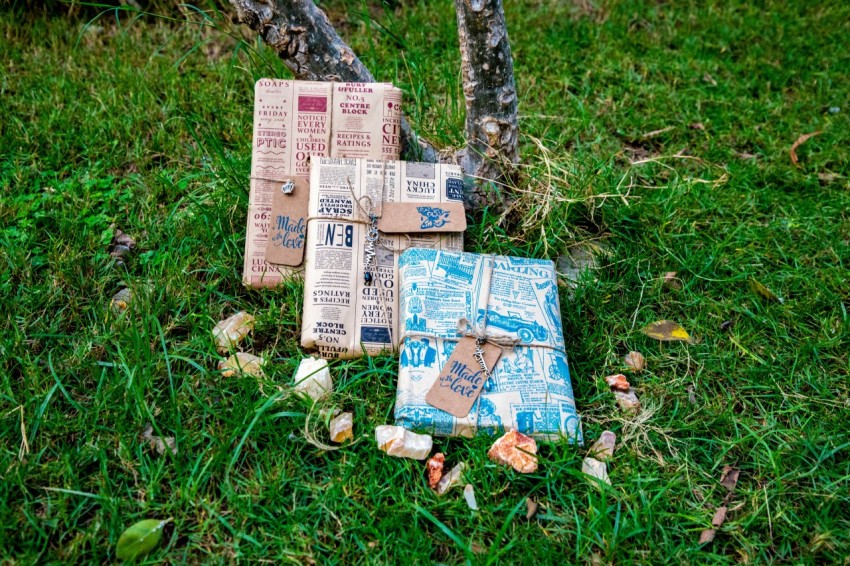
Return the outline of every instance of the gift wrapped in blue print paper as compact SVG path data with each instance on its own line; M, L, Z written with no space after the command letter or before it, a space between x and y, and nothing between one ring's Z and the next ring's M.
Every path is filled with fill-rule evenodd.
M551 261L412 248L400 256L400 310L402 343L395 413L396 423L409 429L426 431L439 436L472 436L478 433L498 434L513 429L543 439L565 438L580 442L581 431L572 391L561 320L555 267ZM425 398L456 345L464 335L502 345L503 353L467 416L459 418L428 404Z

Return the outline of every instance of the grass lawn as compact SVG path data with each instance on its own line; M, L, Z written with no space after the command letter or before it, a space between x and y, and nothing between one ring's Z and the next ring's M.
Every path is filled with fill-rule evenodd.
M480 510L469 511L458 488L439 498L428 489L421 462L389 458L374 446L373 427L392 421L397 362L391 356L331 364L337 388L330 404L355 412L355 441L336 451L322 451L305 440L305 423L324 435L320 417L287 391L299 359L300 286L251 292L240 285L248 191L253 82L263 76L290 76L270 52L221 14L211 13L206 27L197 11L157 7L171 19L110 12L90 24L92 9L55 6L50 14L13 2L0 8L0 440L0 563L111 563L122 530L143 518L174 518L148 562L413 563L842 562L850 555L850 282L850 5L840 2L521 1L506 3L517 74L522 128L522 195L511 215L473 219L467 250L555 258L588 244L604 250L574 290L564 284L561 299L576 400L589 442L607 428L618 434L619 447L608 469L613 486L599 490L579 472L586 450L564 443L542 445L540 472L525 476L492 464L485 455L491 439L435 439L450 463L467 462ZM378 77L405 89L405 111L420 132L444 147L463 144L463 109L454 11L449 0L403 0L397 7L333 0L325 5L333 22ZM217 321L243 308L259 318L245 350L268 358L267 379L221 376L210 330ZM644 406L637 416L621 412L602 378L623 370L622 356L632 349L644 353L648 369L630 377ZM724 523L712 543L698 544L727 492L719 478L727 464L742 471ZM694 343L658 343L639 330L659 318L677 320L695 337ZM120 265L108 253L115 226L135 237L137 246ZM140 439L148 422L157 434L175 437L178 453L159 455ZM113 313L109 299L126 285L136 296L126 313ZM801 134L821 132L798 147L796 166L788 151ZM773 291L782 301L758 295L753 279ZM536 517L525 519L528 496L540 504ZM680 289L662 283L662 274L676 271Z

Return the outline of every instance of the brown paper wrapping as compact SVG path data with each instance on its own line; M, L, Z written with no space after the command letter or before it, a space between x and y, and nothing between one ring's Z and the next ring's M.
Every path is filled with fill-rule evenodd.
M380 218L384 202L421 203L420 226L428 227L439 216L440 203L462 202L463 184L461 168L456 165L350 159L320 158L312 161L307 247L305 263L305 288L301 343L305 348L317 351L322 357L349 359L395 349L398 342L398 256L409 247L462 251L463 245L462 227L456 232L428 233L423 231L389 235L380 233L372 268L373 280L370 285L365 284L366 240L370 213Z
M286 181L295 178L309 178L309 156L361 157L376 159L397 159L400 151L399 127L401 116L401 91L386 83L333 83L268 79L261 79L255 84L254 126L250 192L243 274L243 283L253 288L278 285L283 279L300 273L302 268L267 263L266 258L273 193ZM299 216L306 215L306 209L290 211L296 224Z

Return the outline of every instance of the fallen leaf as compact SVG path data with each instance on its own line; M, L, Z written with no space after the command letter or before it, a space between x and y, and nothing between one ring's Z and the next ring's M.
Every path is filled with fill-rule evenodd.
M740 473L739 469L729 466L725 466L722 472L720 483L730 492L734 490L736 486Z
M821 134L823 131L816 131L814 132L800 135L797 139L792 145L790 151L790 157L793 164L798 165L799 160L795 150L804 143L813 137Z
M168 450L172 452L175 456L178 452L176 444L176 441L174 437L162 437L152 434L153 430L152 426L149 422L142 434L142 438L149 443L150 447L156 451L159 455L163 455Z
M660 320L652 323L643 328L641 332L650 337L662 341L684 341L692 343L692 339L686 330L678 324L669 320Z
M767 287L755 279L751 277L749 281L751 289L757 294L763 298L769 301L776 301L782 303L783 301Z
M117 542L116 551L116 556L123 561L132 561L139 557L147 554L155 548L162 538L163 528L173 520L169 518L165 520L150 519L139 521L124 531Z
M130 251L135 248L136 244L135 240L130 236L113 225L115 229L115 233L109 247L109 253L112 258L116 260L116 264L119 265L123 264L123 257Z
M713 529L706 529L702 531L700 535L699 544L703 544L714 541L716 530L712 528Z
M663 276L663 283L667 286L672 289L678 290L682 288L681 284L677 277L677 272L672 271L666 272Z
M529 520L536 514L538 509L538 505L536 501L530 498L526 498L526 503L527 511L526 515L526 519Z
M714 515L712 519L712 523L713 527L718 528L723 525L725 521L727 512L727 506L722 506L717 508Z
M634 351L630 351L624 358L624 364L628 367L633 371L642 371L646 366L646 362L644 356L640 352Z
M818 173L817 175L818 179L824 183L828 184L842 178L842 176L838 174L826 172L827 173Z
M674 129L674 126L669 126L664 128L659 129L648 132L642 135L640 138L646 140L651 139Z
M688 400L690 404L695 405L696 403L696 399L694 389L692 385L689 385L687 388L688 396Z

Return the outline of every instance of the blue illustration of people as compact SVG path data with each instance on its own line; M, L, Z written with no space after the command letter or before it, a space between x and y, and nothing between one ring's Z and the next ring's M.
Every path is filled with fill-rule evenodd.
M422 367L433 367L436 361L437 355L437 350L430 344L431 340L427 338L414 339L406 340L404 351L402 352L400 361L402 365L415 368Z
M494 403L488 399L482 396L477 400L478 406L478 420L477 424L479 431L493 435L501 432L503 427L501 418L496 412L496 407Z
M561 315L558 303L558 294L557 285L551 281L547 281L542 285L536 286L541 290L546 288L546 293L544 299L544 309L549 320L550 326L555 334L555 339L561 343L564 339L561 322Z
M531 374L534 370L533 350L529 347L514 347L515 358L507 357L503 360L502 368L503 372Z

